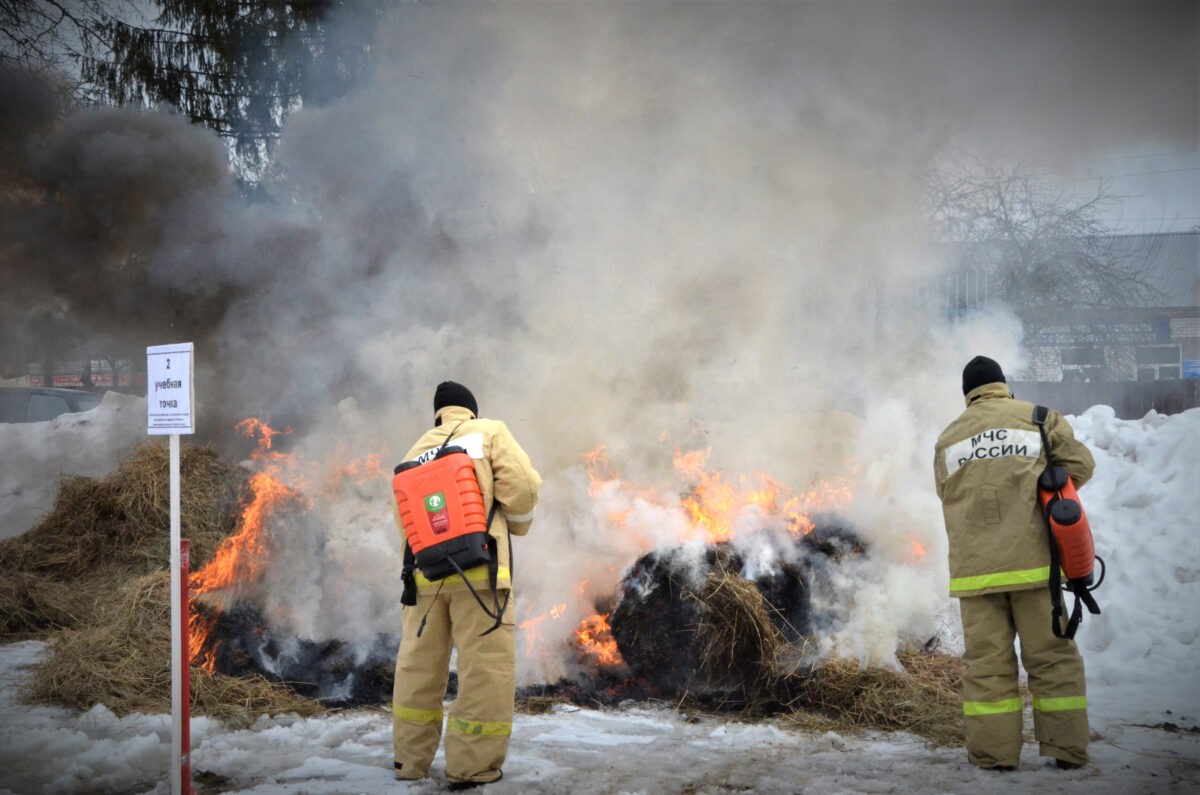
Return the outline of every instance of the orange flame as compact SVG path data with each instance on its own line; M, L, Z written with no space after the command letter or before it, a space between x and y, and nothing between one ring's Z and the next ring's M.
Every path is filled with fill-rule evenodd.
M265 569L269 555L269 538L265 529L268 518L275 510L288 503L307 506L307 501L296 488L284 484L280 478L280 466L287 461L287 455L271 451L272 440L281 432L256 419L251 418L238 423L237 428L250 438L258 437L256 450L250 458L264 468L248 479L251 497L242 510L237 529L221 543L210 562L201 570L191 574L189 584L192 599L214 609L192 611L190 626L190 652L193 662L211 672L215 664L215 648L209 648L207 641L216 624L221 608L236 599L238 593L259 580Z
M379 479L385 472L378 453L370 453L362 457L348 460L343 452L339 452L332 459L329 470L325 476L322 488L322 493L329 494L335 493L348 481L358 484L363 484Z
M208 673L214 673L216 661L215 657L216 647L208 648L208 640L216 626L218 613L200 613L193 608L189 613L189 665L201 668Z
M588 492L591 497L598 498L606 492L633 492L634 488L622 479L609 462L607 446L601 445L584 454L589 482ZM619 527L625 527L632 510L627 508L615 508L606 516L610 523ZM652 500L654 496L647 492L643 497Z
M363 483L378 478L382 470L378 455L373 453L352 460L340 452L321 464L324 471L322 478L305 478L300 463L294 457L271 449L276 436L292 432L290 428L278 430L255 418L247 418L235 426L247 437L257 441L251 460L258 469L248 480L250 496L242 509L235 533L224 539L205 568L190 575L189 586L193 601L207 609L192 610L189 635L192 662L211 672L215 664L216 646L210 647L209 640L223 610L254 586L262 576L269 562L271 541L269 529L271 517L281 510L309 510L312 502L305 494L307 480L319 481L321 494L333 494L347 482Z
M766 474L756 475L758 484L753 484L746 476L739 476L737 485L724 480L721 471L709 471L705 468L712 449L702 451L676 452L674 460L676 471L693 483L690 492L681 500L693 524L708 542L727 541L733 534L735 522L740 517L754 512L761 516L779 516L784 518L790 531L798 535L810 532L814 528L809 514L844 507L851 501L850 481L823 481L810 491L798 496Z
M594 615L582 621L575 632L574 639L577 646L584 655L599 666L609 667L622 665L623 661L615 640L612 636L607 613Z
M620 480L620 476L612 470L608 458L607 446L601 445L584 454L584 458L589 479L589 495L595 497L600 491L606 482Z
M726 479L722 472L708 469L710 449L675 452L673 460L676 475L686 483L687 492L678 499L696 536L711 542L726 541L736 533L739 519L748 516L780 522L796 536L813 530L812 514L845 508L852 500L853 481L845 477L817 482L810 490L798 494L764 473L751 478L739 476L736 482ZM636 487L621 480L609 463L606 448L602 445L584 455L589 479L589 494L595 498L617 494L623 496L607 514L608 520L624 530L629 531L629 521L638 500L650 505L663 505L665 490L657 492ZM748 526L761 527L764 522L754 521Z
M191 585L198 594L229 588L257 580L266 563L266 545L265 522L273 510L290 500L303 499L297 489L284 484L281 479L281 464L288 459L284 454L270 451L272 440L279 432L259 420L251 418L243 421L236 426L249 437L259 433L258 448L251 459L266 466L249 478L251 498L243 508L237 529L234 534L224 540L207 566L202 570L192 575Z
M271 459L273 460L283 458L283 454L270 451L275 436L282 434L286 435L292 432L290 427L282 430L274 429L261 420L254 418L248 418L236 424L235 428L240 431L248 438L253 438L258 434L257 450L252 455L252 459L257 460Z
M548 619L558 620L565 612L567 607L565 603L560 603L555 605L548 611L542 613L517 625L524 633L526 645L526 657L534 656L543 639L539 625Z
M910 560L914 562L925 557L926 551L923 545L915 539L910 539L911 551Z
M280 482L273 473L261 472L251 476L249 484L253 497L243 509L237 531L223 541L213 558L203 569L192 576L191 585L201 594L254 582L259 578L267 561L267 540L264 532L265 520L276 506L297 495L296 491Z

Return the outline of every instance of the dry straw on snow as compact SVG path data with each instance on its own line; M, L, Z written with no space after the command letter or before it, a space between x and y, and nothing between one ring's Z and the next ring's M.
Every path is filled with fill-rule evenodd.
M903 670L876 668L861 669L857 661L843 658L826 661L813 668L799 683L799 690L787 719L798 726L843 731L905 731L925 738L935 745L949 746L962 744L964 734L960 696L963 665L960 658L942 654L902 653L897 656Z
M138 449L104 480L78 476L62 479L54 508L39 524L22 536L0 542L0 636L35 637L46 631L86 623L101 603L130 578L167 568L169 556L169 452L165 443L150 443ZM221 462L214 450L184 446L181 451L181 533L190 542L193 567L206 563L219 543L235 526L243 474Z
M161 713L170 710L169 450L163 442L141 446L104 481L75 476L62 480L54 510L24 536L0 542L0 636L47 638L49 646L33 677L30 699L84 710L101 703L121 716L133 712ZM221 462L212 449L181 447L181 534L189 540L193 571L206 563L222 540L235 530L245 474ZM191 669L192 712L235 722L252 720L261 714L291 712L307 715L324 711L318 702L299 696L287 686L258 677L225 677Z
M58 704L84 710L101 703L120 716L134 712L159 713L170 710L170 663L171 641L168 631L171 611L169 573L164 571L130 580L114 599L100 606L92 626L60 631L52 640L44 662L37 669L29 695L33 701ZM300 696L291 689L258 676L232 677L213 675L193 667L190 679L192 711L234 723L249 722L263 713L295 713L310 716L324 711L318 702Z

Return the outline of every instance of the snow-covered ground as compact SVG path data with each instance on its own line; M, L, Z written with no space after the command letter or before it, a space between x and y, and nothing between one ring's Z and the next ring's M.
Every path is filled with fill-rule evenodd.
M1097 728L1101 737L1092 744L1093 764L1080 771L1060 772L1036 756L1036 745L1026 745L1022 769L1008 774L989 773L969 766L961 749L931 749L913 735L806 735L771 722L738 723L637 704L605 712L564 706L547 715L516 715L513 741L504 779L483 789L491 793L613 794L618 793L887 793L1047 791L1073 793L1195 792L1200 783L1200 736L1115 722ZM192 720L193 771L202 790L243 793L300 793L338 795L392 791L431 793L445 791L440 751L429 780L402 786L391 774L391 721L384 710L358 710L324 718L263 720L249 729L228 732L209 719ZM14 704L21 666L35 662L41 644L27 642L0 647L0 708L5 714L0 780L6 793L164 792L165 761L170 748L170 715L118 718L100 706L81 716L55 709Z
M1096 477L1081 491L1102 557L1107 560L1108 575L1097 595L1104 614L1086 617L1078 638L1086 661L1093 732L1092 764L1079 771L1060 772L1036 756L1036 743L1028 743L1018 772L988 773L969 766L961 749L931 749L919 738L905 734L809 735L772 721L743 723L675 711L668 706L630 704L610 711L561 706L547 714L517 715L505 779L485 789L497 793L716 793L1005 792L1034 790L1083 793L1192 792L1200 790L1200 462L1200 408L1169 417L1152 413L1137 421L1121 421L1101 405L1070 421L1097 457ZM170 715L137 715L119 719L102 706L83 714L21 703L21 683L44 646L33 640L0 647L0 793L145 793L169 791L167 765L171 740ZM232 730L204 717L192 720L192 770L201 791L240 793L374 793L402 788L392 781L390 719L386 709L363 709L317 718L262 719L249 728ZM429 780L406 786L410 792L438 792L445 787L440 753Z

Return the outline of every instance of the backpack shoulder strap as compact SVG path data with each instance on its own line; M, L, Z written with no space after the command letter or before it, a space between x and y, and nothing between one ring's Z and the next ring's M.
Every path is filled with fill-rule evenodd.
M416 604L417 588L414 571L415 567L415 557L407 538L404 541L404 548L401 578L402 582L402 589L401 604L411 606Z
M1047 464L1048 467L1054 466L1051 448L1045 424L1048 418L1049 412L1049 407L1042 405L1035 405L1032 415L1031 421L1038 426L1046 456Z
M436 458L440 457L447 447L451 439L465 421L461 422L452 429L444 441L440 446L434 457Z

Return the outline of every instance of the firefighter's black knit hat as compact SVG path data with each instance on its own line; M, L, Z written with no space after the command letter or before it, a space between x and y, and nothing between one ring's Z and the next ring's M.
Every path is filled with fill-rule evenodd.
M962 376L962 387L964 396L976 388L985 384L997 382L1006 383L1004 374L999 364L992 359L982 356L976 356L965 366Z
M478 418L478 409L476 400L470 390L460 384L450 381L446 381L439 384L436 389L434 399L434 410L435 414L445 406L457 406L469 409Z

